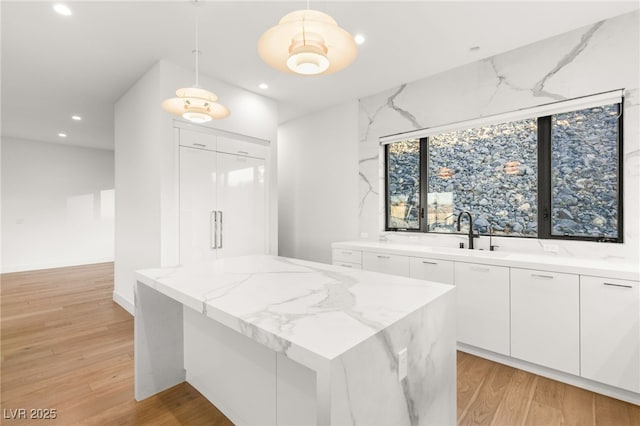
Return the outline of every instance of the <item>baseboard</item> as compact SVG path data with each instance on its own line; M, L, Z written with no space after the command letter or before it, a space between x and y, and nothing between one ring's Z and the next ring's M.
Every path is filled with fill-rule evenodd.
M135 307L134 303L130 301L126 298L115 291L113 293L113 301L119 305L134 317Z
M88 265L93 264L111 262L115 261L112 255L111 257L94 258L77 260L70 260L47 263L24 265L2 265L0 268L2 274L8 273L32 271L64 267Z
M577 376L531 363L504 355L467 345L462 343L457 343L457 350L474 355L538 375L607 396L627 402L636 405L640 405L640 394L593 381Z

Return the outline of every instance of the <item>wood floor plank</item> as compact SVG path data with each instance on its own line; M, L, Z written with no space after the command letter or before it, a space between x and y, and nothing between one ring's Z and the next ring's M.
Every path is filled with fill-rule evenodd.
M595 401L595 422L596 426L614 425L617 426L628 426L632 425L630 416L631 412L624 402L604 396L596 394L594 397Z
M525 424L527 426L541 426L550 425L558 426L563 425L563 415L561 409L553 407L540 403L539 401L533 400L526 419Z
M482 389L482 385L496 364L491 361L460 352L458 352L458 358L460 361L457 372L458 377L457 388L457 414L458 424L466 416L469 409Z
M519 426L524 425L531 403L536 386L538 376L521 370L516 370L506 388L504 397L500 403L491 424L497 426Z
M574 386L565 385L564 396L562 403L563 420L565 425L575 426L590 425L595 425L595 419L593 413L594 397L594 393L588 391Z
M637 406L629 404L628 405L627 407L629 412L630 422L632 426L640 426L640 406Z
M554 408L560 410L562 409L562 398L563 400L566 385L557 381L544 377L540 377L537 382L536 388L533 396L533 400L541 405Z
M56 420L2 419L2 425L98 425L102 426L143 425L187 425L230 426L231 422L195 389L185 382L138 403L133 395L133 317L112 301L113 287L113 263L0 275L0 362L1 372L0 405L3 410L22 408L54 408L59 411ZM532 425L538 426L583 425L640 426L640 407L602 396L458 351L457 357L458 423L471 425L490 424L499 426Z
M516 369L505 366L501 366L495 365L487 378L481 385L480 391L471 403L467 411L463 417L458 420L458 423L462 425L490 425L503 398L508 385Z

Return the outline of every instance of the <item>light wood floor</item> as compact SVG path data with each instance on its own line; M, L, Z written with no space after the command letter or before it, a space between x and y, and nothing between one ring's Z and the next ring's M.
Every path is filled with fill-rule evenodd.
M112 301L113 283L113 263L1 275L1 391L2 424L119 425L205 425L226 426L232 423L188 384L182 384L141 402L136 402L133 397L133 318ZM529 425L609 425L613 426L640 425L640 407L625 403L463 353L458 353L458 424ZM10 419L12 410L21 409L57 409L57 417L54 421Z

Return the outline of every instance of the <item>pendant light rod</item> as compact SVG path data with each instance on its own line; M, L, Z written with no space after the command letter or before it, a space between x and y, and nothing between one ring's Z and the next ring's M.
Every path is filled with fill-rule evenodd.
M193 52L195 56L195 87L199 87L199 56L200 52L198 42L198 21L196 18L196 38L195 49Z
M200 53L199 46L199 15L197 9L198 5L198 0L193 0L194 7L196 8L195 17L195 49L193 52L195 56L195 87L199 87L199 57Z

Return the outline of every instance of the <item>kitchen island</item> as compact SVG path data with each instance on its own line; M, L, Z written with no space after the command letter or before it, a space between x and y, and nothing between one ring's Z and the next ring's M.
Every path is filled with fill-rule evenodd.
M237 424L282 425L286 424L447 425L456 423L456 340L454 286L274 256L247 256L220 260L199 265L138 271L135 297L135 396L139 401L186 380Z

